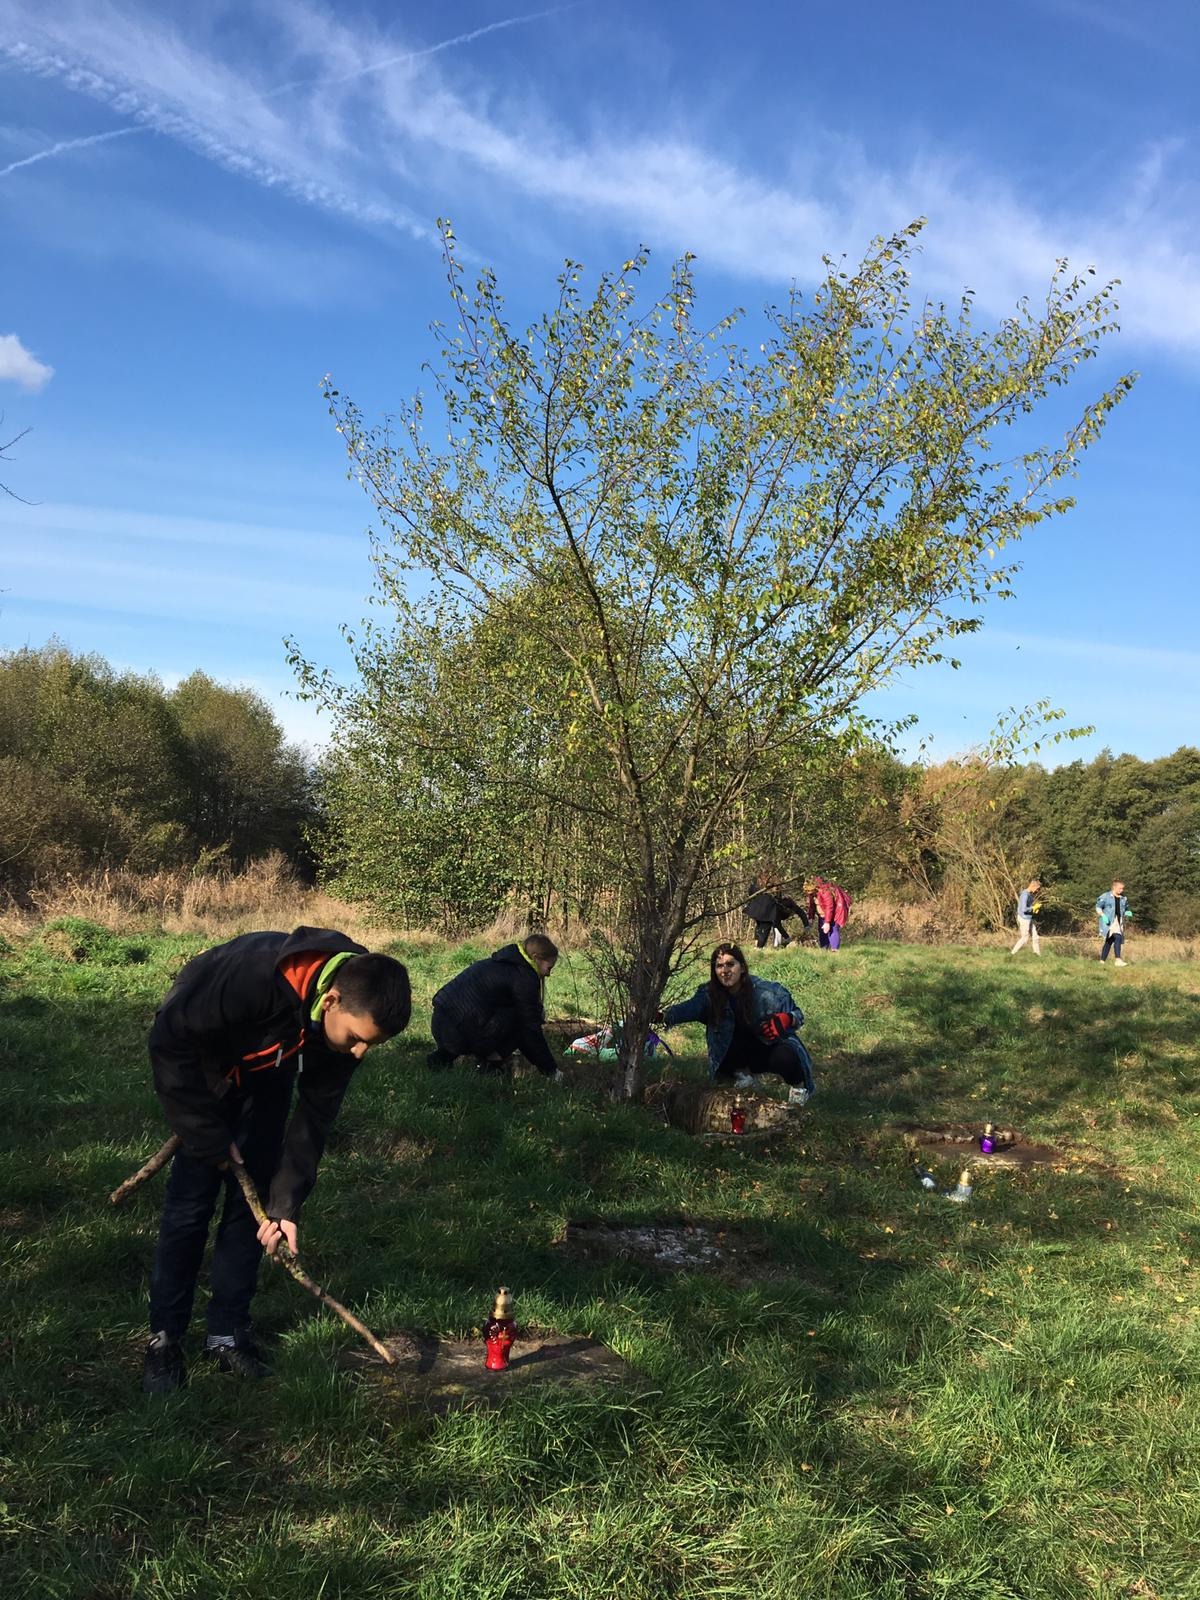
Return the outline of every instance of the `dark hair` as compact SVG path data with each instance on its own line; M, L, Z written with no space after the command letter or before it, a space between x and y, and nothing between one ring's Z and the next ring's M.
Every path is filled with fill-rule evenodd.
M544 933L532 933L524 940L522 947L526 954L534 959L542 959L557 960L559 953L558 948L550 938Z
M724 1015L725 1007L730 998L730 992L721 984L716 975L716 962L721 955L730 955L742 966L744 975L739 987L731 994L737 1012L744 1022L750 1023L751 1017L752 987L749 981L749 968L745 955L739 945L722 942L715 947L710 958L710 977L708 985L710 1018L713 1024L719 1024Z
M381 953L369 953L354 957L339 968L333 977L333 985L340 993L343 1006L353 1015L369 1015L380 1030L389 1037L399 1034L408 1024L411 1014L411 986L406 967L395 959Z

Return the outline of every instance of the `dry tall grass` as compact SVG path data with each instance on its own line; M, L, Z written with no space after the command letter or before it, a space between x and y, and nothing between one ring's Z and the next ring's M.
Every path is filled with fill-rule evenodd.
M397 928L372 917L369 910L303 883L280 853L274 853L239 872L196 876L180 868L145 875L119 869L84 877L66 877L55 888L32 891L29 906L0 909L0 931L18 936L59 917L81 917L117 932L201 933L220 939L263 928L289 929L302 924L338 928L364 943L377 945L394 939L433 944L444 936L437 930ZM853 906L847 942L866 940L924 945L956 944L998 949L1012 946L1016 930L979 931L936 902L904 904L865 898ZM1141 931L1133 925L1128 954L1136 961L1192 961L1200 951L1200 941ZM523 937L529 929L525 917L506 907L473 938L490 949ZM1059 954L1092 958L1098 950L1090 928L1070 934L1041 936L1044 949ZM720 940L746 941L750 926L740 913L730 913L701 935L701 945ZM565 949L581 949L588 941L588 928L577 919L569 928L551 925L546 931Z
M1000 949L1011 948L1017 937L1017 929L983 930L974 927L952 908L935 900L911 904L865 898L854 902L846 935L847 944L864 940L921 945L960 945ZM1127 953L1132 961L1192 961L1200 952L1200 940L1142 931L1133 923ZM1049 953L1090 958L1098 953L1098 940L1092 936L1093 921L1086 927L1067 934L1041 934L1041 945ZM743 914L735 913L716 922L711 931L713 939L731 939L744 944L750 928ZM800 932L800 923L793 921L788 930L794 935Z
M29 908L7 907L0 916L0 924L6 932L21 934L57 918L78 917L119 932L199 933L227 938L243 932L269 928L290 929L299 925L335 927L364 943L379 943L409 932L381 925L361 907L348 904L302 882L281 853L273 853L238 872L195 876L182 868L143 874L117 869L86 876L67 877L53 887L31 891Z
M848 937L878 941L936 945L956 944L990 948L1011 948L1017 937L1017 929L979 930L936 901L913 904L900 904L878 899L864 899L853 906ZM1131 957L1138 960L1187 961L1197 958L1197 940L1139 930L1136 924L1131 924L1129 947ZM1092 957L1098 953L1098 941L1093 935L1094 917L1085 928L1066 934L1041 934L1041 945L1049 952L1065 955Z

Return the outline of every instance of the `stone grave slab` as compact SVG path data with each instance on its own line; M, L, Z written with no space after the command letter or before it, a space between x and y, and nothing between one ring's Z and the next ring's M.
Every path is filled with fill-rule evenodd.
M1024 1169L1041 1166L1064 1172L1076 1167L1101 1165L1092 1157L1027 1139L1016 1129L997 1126L994 1134L996 1149L986 1155L978 1149L980 1125L952 1124L923 1126L909 1123L888 1130L902 1137L907 1148L923 1157L952 1160L965 1166Z
M766 1247L739 1230L712 1223L666 1220L640 1223L616 1223L593 1221L569 1221L558 1246L591 1259L615 1259L669 1271L703 1271L742 1278L761 1276L769 1270Z
M471 1406L497 1407L509 1395L539 1385L586 1386L600 1384L629 1389L637 1385L636 1373L614 1352L596 1339L558 1335L539 1331L520 1335L506 1370L495 1372L486 1369L483 1339L448 1339L404 1332L382 1340L397 1361L391 1368L370 1350L359 1347L346 1350L341 1364L370 1381L387 1399L411 1409L440 1413Z

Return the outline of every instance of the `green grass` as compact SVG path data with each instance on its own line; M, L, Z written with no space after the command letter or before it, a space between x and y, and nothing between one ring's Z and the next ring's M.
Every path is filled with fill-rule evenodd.
M162 1179L114 1213L105 1198L163 1136L143 1044L155 1003L193 939L108 940L72 963L31 939L0 964L0 1590L6 1597L493 1600L808 1596L844 1600L1030 1600L1086 1596L1186 1598L1200 1594L1200 1425L1197 1421L1200 984L1191 966L1113 969L1054 957L852 944L838 956L768 951L760 963L794 987L820 1077L821 1099L794 1131L772 1145L712 1149L660 1125L646 1112L523 1078L512 1089L424 1069L429 995L476 948L398 950L412 967L419 1006L411 1033L371 1057L353 1087L301 1227L309 1270L382 1332L408 1327L462 1336L481 1320L498 1280L514 1284L525 1321L610 1343L640 1374L631 1392L532 1390L495 1412L407 1417L336 1361L354 1338L277 1271L265 1269L256 1315L277 1356L277 1377L253 1387L198 1370L181 1395L153 1402L138 1393L146 1286ZM735 1223L767 1249L773 1271L748 1282L576 1260L553 1242L571 1216L638 1222L680 1216ZM988 1117L1071 1151L1065 1170L983 1174L971 1205L956 1208L917 1189L889 1123ZM566 963L551 980L551 1011L575 1011L587 989ZM687 1029L685 1071L701 1075L701 1030Z

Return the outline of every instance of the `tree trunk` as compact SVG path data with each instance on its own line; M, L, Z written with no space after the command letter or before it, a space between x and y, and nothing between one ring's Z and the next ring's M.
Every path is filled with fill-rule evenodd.
M652 1028L669 974L672 953L683 931L683 918L681 913L664 926L657 921L636 930L627 977L625 1014L619 1056L621 1098L626 1101L639 1101L644 1090L646 1036Z

